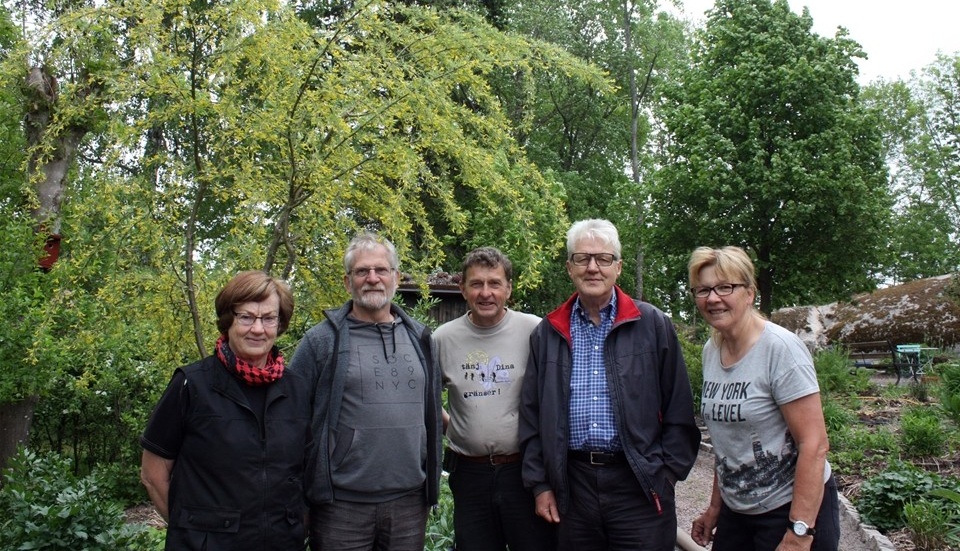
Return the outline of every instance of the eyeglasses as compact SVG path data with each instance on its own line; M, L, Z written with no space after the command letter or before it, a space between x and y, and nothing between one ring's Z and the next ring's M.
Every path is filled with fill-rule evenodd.
M697 298L707 298L710 294L712 292L721 297L731 295L737 287L746 287L746 285L738 283L734 284L728 284L722 284L711 287L699 287L691 289L693 296Z
M390 275L394 270L393 268L377 267L368 267L364 268L354 268L349 273L355 277L360 278L365 278L372 272L376 274L380 278L384 278Z
M598 266L603 267L609 267L618 259L616 255L609 253L572 253L569 258L572 263L577 266L589 266L591 259L595 261Z
M257 320L261 321L263 327L268 328L273 328L278 326L279 322L279 315L256 316L248 313L234 312L234 318L237 323L242 326L253 326Z

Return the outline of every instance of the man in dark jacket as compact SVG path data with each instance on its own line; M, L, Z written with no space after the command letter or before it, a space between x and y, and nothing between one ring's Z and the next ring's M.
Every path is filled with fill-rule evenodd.
M399 281L397 253L391 242L372 234L363 234L352 240L344 257L344 284L353 297L342 308L325 312L327 320L308 330L290 362L289 370L306 374L315 388L311 429L317 444L306 464L306 496L310 506L310 544L312 549L388 549L392 551L423 551L428 508L438 502L442 429L439 372L429 330L391 302Z
M531 350L522 390L519 433L523 460L523 481L536 497L537 514L560 527L560 548L579 551L626 549L673 551L677 527L673 485L686 477L695 462L700 441L689 382L674 327L663 313L647 303L633 300L615 285L622 266L620 242L616 228L606 220L583 220L572 225L567 234L567 271L577 290L571 298L544 319L531 336Z

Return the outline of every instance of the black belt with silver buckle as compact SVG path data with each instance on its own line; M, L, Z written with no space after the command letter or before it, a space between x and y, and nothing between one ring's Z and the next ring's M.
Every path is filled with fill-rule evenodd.
M584 462L594 465L608 465L624 463L627 462L624 451L610 452L598 451L568 450L568 457L573 460Z

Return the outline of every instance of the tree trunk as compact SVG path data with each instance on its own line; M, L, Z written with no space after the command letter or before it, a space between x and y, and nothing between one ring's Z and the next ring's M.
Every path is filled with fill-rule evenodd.
M9 459L16 455L18 446L26 446L37 400L38 396L31 396L24 399L13 402L0 403L0 469L5 470L8 465ZM2 485L2 479L0 479L0 485Z
M55 124L60 101L80 101L96 93L100 87L82 71L82 82L74 96L67 100L60 99L58 81L45 66L29 68L23 82L24 104L24 128L28 151L27 179L36 191L36 204L32 206L31 213L36 230L45 241L44 251L38 259L38 268L49 271L60 256L60 214L70 168L82 139L91 130L87 121L72 121L61 126ZM38 396L31 396L17 401L0 403L0 466L5 467L19 446L27 444L30 429Z

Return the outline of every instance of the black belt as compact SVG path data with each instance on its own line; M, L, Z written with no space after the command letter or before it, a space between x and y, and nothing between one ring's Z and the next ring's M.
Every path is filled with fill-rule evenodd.
M574 460L588 463L592 465L608 465L624 463L627 462L624 451L611 452L595 451L573 450L568 450L568 458Z
M457 454L459 458L470 462L481 463L492 465L499 465L518 462L522 460L522 456L519 452L514 454L502 455L472 456L469 456L461 454Z

